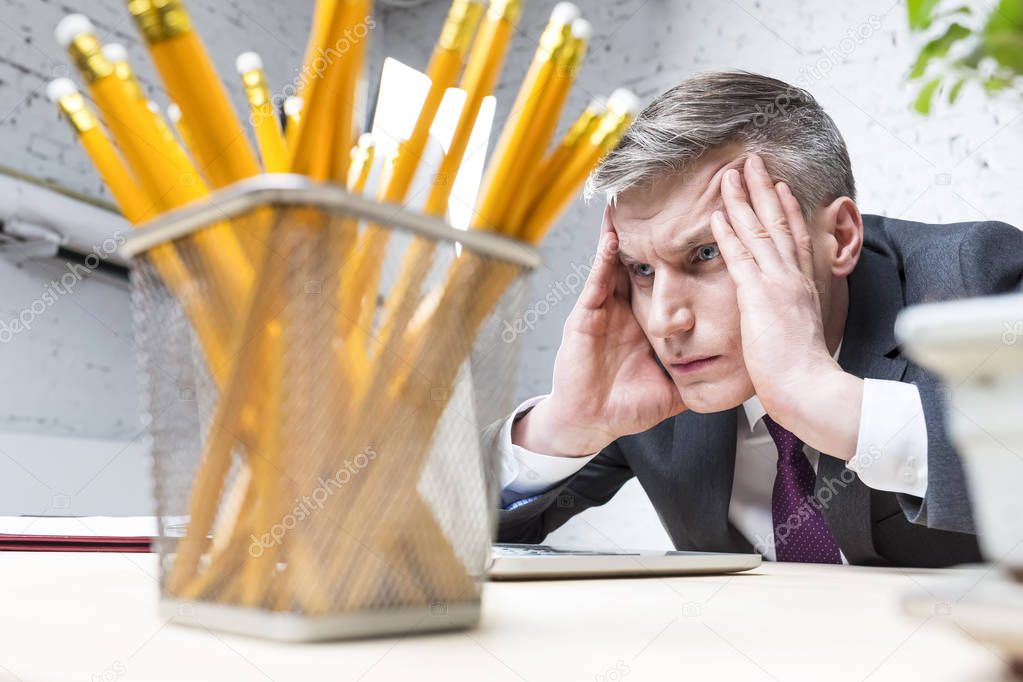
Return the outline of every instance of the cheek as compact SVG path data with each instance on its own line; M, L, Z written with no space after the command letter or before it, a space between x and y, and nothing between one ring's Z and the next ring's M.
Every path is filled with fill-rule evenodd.
M739 331L739 313L735 287L733 282L724 269L700 281L698 295L693 298L698 302L697 320L703 319L712 321L712 325L720 336L723 343L730 343L733 336L737 339Z
M637 287L633 286L630 292L630 306L635 318L644 332L646 332L648 316L651 303L649 294L644 292L639 291Z

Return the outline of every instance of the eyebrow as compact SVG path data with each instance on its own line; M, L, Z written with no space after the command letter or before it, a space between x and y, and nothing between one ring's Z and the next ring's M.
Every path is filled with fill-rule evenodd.
M665 250L672 253L684 253L703 245L716 242L711 229L708 225L708 227L701 229L691 236L669 244ZM641 261L625 252L620 246L619 249L619 260L627 265L640 263Z
M714 242L715 240L713 233L709 225L699 230L693 235L686 239L669 244L668 250L676 252L681 251L688 251L699 246Z

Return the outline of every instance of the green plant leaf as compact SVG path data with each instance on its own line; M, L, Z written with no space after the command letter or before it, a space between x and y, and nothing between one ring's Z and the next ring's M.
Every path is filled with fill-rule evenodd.
M972 15L973 11L971 7L965 5L956 8L941 12L937 16L942 18L947 17L953 16L958 14L967 15Z
M994 75L984 80L983 84L986 90L991 93L995 93L1010 87L1013 83L1012 79L997 75Z
M949 104L954 104L958 98L962 88L966 82L965 79L960 78L953 86L949 91L948 96L948 100Z
M1014 28L985 32L983 46L988 55L994 58L1001 66L1018 74L1023 74L1023 30Z
M1020 0L1000 0L997 7L992 13L990 21L999 23L1006 27L1011 27L1018 33L1023 31L1023 2Z
M921 50L910 72L909 79L919 78L924 75L927 65L934 59L946 56L953 44L972 35L972 31L964 25L957 23L951 23L943 34L926 43Z
M934 12L941 0L908 0L907 5L908 19L911 30L923 30L929 28L934 18Z
M935 78L925 84L918 94L914 102L913 107L918 113L925 115L929 114L934 96L941 83L941 78Z

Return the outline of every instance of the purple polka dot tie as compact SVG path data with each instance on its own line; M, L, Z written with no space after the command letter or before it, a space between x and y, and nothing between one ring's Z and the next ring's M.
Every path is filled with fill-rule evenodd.
M778 451L777 473L772 496L772 512L774 531L776 560L781 561L819 563L841 563L840 549L821 513L820 506L814 495L816 475L803 450L803 442L765 414L764 421Z

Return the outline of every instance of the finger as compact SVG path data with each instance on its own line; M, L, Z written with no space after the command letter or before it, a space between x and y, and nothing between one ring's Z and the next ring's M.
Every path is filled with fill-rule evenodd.
M760 222L749 201L746 191L742 185L742 177L738 170L730 169L724 173L721 184L721 193L728 216L728 220L736 235L742 242L753 257L756 264L763 269L780 269L782 262L769 232Z
M614 272L613 276L614 284L612 293L617 298L624 301L629 301L631 297L631 284L628 271L620 259L616 258L614 264Z
M578 300L580 306L590 309L596 309L601 307L614 290L616 266L618 262L618 243L617 236L613 229L606 231L603 226L592 268Z
M615 232L613 220L613 206L611 202L608 202L605 206L602 217L602 223L600 233L602 235L607 232Z
M744 175L753 209L761 225L767 229L782 259L791 266L798 267L798 260L795 245L785 210L775 189L774 183L761 157L752 153L745 162Z
M736 286L740 287L743 283L751 281L758 275L760 270L753 256L745 245L738 237L729 221L721 211L714 211L711 216L711 228L721 254L725 261L726 267Z
M815 282L813 242L799 203L786 183L780 181L775 188L786 217L791 233L796 256L796 261L803 275L811 282Z

